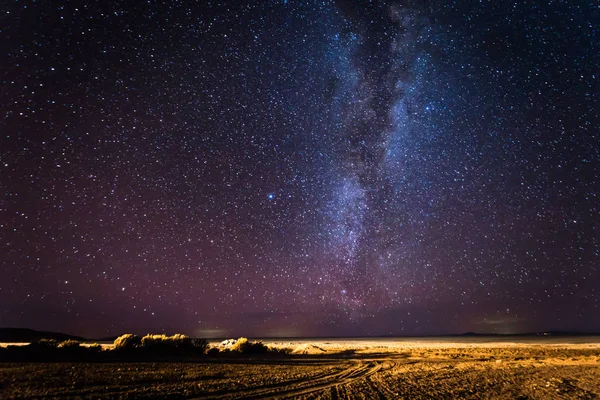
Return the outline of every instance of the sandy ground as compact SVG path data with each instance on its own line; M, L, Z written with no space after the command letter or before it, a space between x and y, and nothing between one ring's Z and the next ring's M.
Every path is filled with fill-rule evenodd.
M186 363L40 363L36 364L0 363L0 398L24 399L37 397L54 398L203 398L223 399L260 398L386 399L390 398L423 399L591 399L600 398L600 338L524 339L457 338L440 340L436 339L337 340L265 341L269 345L294 349L292 357L250 357L231 359L216 358Z

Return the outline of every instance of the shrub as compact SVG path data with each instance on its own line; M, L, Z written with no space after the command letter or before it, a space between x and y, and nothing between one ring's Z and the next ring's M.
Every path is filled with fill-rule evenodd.
M142 342L141 338L139 336L131 334L124 334L115 339L114 344L114 348L120 350L130 350L141 346Z
M230 340L231 345L228 346L229 350L238 352L243 353L244 353L247 348L248 348L250 344L247 338L243 337L241 337L236 340Z
M59 343L57 347L61 349L72 349L79 348L81 344L80 342L75 340L70 339Z
M270 352L270 348L265 345L260 341L254 342L250 342L246 337L239 337L235 342L230 348L231 351L238 352L244 354L262 354Z

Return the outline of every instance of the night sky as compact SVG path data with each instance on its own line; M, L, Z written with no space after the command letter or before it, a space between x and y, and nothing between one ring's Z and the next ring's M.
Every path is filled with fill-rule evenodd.
M410 335L475 332L511 333L550 330L600 331L600 3L596 1L251 1L150 1L99 2L5 1L0 8L0 326L55 330L94 337L123 333L180 332L196 336L331 336Z

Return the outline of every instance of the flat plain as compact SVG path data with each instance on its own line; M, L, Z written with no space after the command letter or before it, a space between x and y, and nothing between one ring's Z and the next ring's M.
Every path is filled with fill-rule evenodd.
M600 398L600 337L533 338L513 337L458 337L454 338L400 339L354 339L264 340L265 345L291 349L291 355L277 356L206 357L201 359L164 362L90 363L0 363L0 398L13 399L48 398L139 398L162 399L190 398L233 399L249 398L396 399L593 399Z

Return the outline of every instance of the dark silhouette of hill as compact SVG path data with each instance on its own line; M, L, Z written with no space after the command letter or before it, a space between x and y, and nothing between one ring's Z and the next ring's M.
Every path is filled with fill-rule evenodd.
M36 342L42 339L53 339L59 341L71 340L84 341L86 340L81 337L65 334L66 333L55 332L37 331L32 329L22 328L0 328L0 342L8 343L31 342Z
M545 331L543 332L536 332L518 333L510 334L488 333L484 333L466 332L462 334L458 335L448 335L451 336L459 336L476 337L480 336L485 337L518 337L541 336L600 336L600 332L588 332L566 331Z

